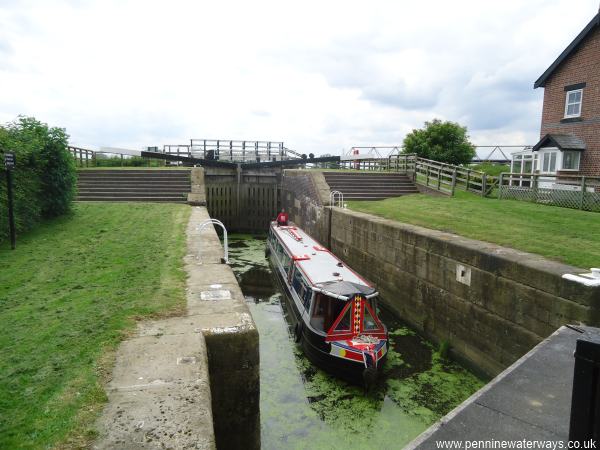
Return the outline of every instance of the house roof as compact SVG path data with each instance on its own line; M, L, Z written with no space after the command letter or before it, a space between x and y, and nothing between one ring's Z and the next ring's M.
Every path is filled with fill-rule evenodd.
M562 150L577 150L582 151L586 149L586 146L584 141L576 136L572 135L552 134L546 134L532 149L532 151L537 151L541 148L546 147L556 147Z
M548 79L552 74L570 54L574 52L582 41L598 26L600 26L600 12L594 16L594 17L580 33L558 57L534 83L534 89L540 87L544 87Z

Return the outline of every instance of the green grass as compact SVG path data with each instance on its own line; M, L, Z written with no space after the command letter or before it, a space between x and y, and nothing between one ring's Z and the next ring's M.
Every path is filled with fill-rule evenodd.
M102 383L112 366L112 356L118 343L130 333L138 319L181 312L185 304L185 276L182 259L185 251L185 228L190 208L184 205L152 204L78 203L72 215L46 223L26 235L18 237L17 250L11 251L5 243L0 245L0 393L0 448L78 448L94 437L93 422L106 399Z
M457 190L455 197L436 197L420 194L416 194L373 202L348 202L350 209L380 216L398 221L444 231L525 251L542 255L548 258L583 268L596 267L600 264L600 214L596 213L510 200L501 200L484 198Z

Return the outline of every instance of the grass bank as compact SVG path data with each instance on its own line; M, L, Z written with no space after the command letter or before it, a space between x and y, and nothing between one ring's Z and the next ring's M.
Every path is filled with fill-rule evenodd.
M596 267L600 264L600 213L589 212L517 201L482 198L473 194L457 191L455 197L436 197L420 194L411 195L374 202L348 202L351 209L384 217L389 219L444 231L525 251L542 255L551 259L583 268Z
M11 252L5 244L0 247L0 385L0 448L27 448L80 447L93 437L92 423L106 399L101 382L112 367L112 352L140 318L175 313L183 310L185 278L182 259L185 251L185 228L190 208L183 205L153 204L81 203L76 205L71 216L48 222L29 234L19 237L16 250Z

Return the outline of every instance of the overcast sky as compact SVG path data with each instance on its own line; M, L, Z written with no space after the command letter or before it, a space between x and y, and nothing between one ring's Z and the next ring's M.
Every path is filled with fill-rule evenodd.
M405 1L224 1L132 1L122 0L22 1L0 0L0 122L12 121L20 114L31 115L51 125L67 128L72 144L95 149L103 145L136 148L152 145L188 143L190 138L284 141L287 147L306 152L338 154L353 145L399 145L406 133L435 117L466 124L474 144L535 144L539 134L543 89L533 90L533 83L598 11L599 0Z

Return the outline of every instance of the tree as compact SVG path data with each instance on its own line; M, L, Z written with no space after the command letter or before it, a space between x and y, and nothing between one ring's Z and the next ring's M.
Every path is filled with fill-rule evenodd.
M426 122L423 129L415 129L405 137L403 144L404 148L403 153L414 153L420 157L450 164L459 165L470 163L475 154L475 146L469 141L469 137L467 133L467 128L462 126L457 123L438 119L434 119L430 122Z

